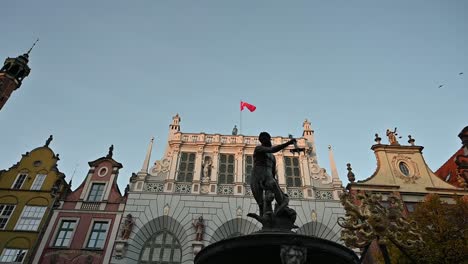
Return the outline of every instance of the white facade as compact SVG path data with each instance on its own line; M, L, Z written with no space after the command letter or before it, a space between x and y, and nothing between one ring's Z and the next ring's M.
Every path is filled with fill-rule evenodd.
M134 227L129 239L125 241L117 239L118 243L125 244L126 250L121 259L113 258L112 263L150 263L150 261L167 261L167 263L193 263L194 255L202 247L222 239L238 235L251 233L260 229L260 224L245 215L250 212L259 212L248 183L254 148L258 143L258 136L182 133L180 129L180 117L175 115L170 126L168 143L163 157L150 168L149 163L153 141L152 139L141 171L131 177L129 194L124 215L131 214L135 220ZM312 235L339 242L340 229L336 222L338 217L344 215L344 211L339 201L339 195L342 190L342 184L338 177L331 147L329 151L332 176L328 175L325 170L318 165L314 140L314 132L311 128L310 122L306 120L303 124L303 136L297 139L298 146L306 149L305 153L293 154L290 147L275 154L276 159L279 185L290 198L290 206L297 211L296 225L299 226L298 233ZM199 216L203 216L205 225L203 241L195 241L196 236L194 224ZM286 137L272 137L273 145L282 144L290 139Z

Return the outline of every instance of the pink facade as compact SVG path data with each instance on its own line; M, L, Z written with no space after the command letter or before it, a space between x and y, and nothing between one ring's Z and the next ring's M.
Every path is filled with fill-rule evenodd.
M115 240L118 234L126 199L121 193L117 185L117 177L121 164L112 159L112 147L108 155L89 163L90 169L86 178L76 190L66 195L59 208L54 212L49 225L41 242L35 257L32 263L80 263L87 264L108 263L112 255Z

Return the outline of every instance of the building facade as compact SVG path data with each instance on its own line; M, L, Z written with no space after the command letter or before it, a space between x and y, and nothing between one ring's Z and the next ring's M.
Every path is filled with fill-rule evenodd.
M443 164L435 173L439 178L457 187L464 188L468 188L468 126L466 126L458 135L462 142L462 147Z
M226 238L251 233L260 229L260 224L245 215L250 212L259 212L248 183L253 163L252 156L255 146L259 144L257 136L238 135L233 131L232 135L193 133L181 133L180 128L180 116L175 115L169 127L169 136L163 157L150 166L153 139L150 144L141 170L131 177L127 203L124 215L132 215L132 228L127 237L118 236L112 263L193 263L195 254L205 246ZM297 211L297 233L315 236L337 242L339 241L340 228L336 223L338 217L345 213L338 199L342 188L333 158L333 151L329 149L331 161L331 176L318 164L313 131L310 123L307 119L303 124L303 135L298 140L298 146L306 150L298 154L290 151L291 147L276 153L278 181L280 186L290 197L290 206ZM289 141L288 137L272 137L272 143L276 145Z
M382 144L381 139L376 135L376 143L370 148L373 150L377 160L377 167L375 172L367 179L355 182L354 177L349 179L350 183L347 185L347 189L353 192L367 191L382 194L385 201L387 195L391 193L397 193L402 199L405 204L406 211L410 213L414 210L414 205L422 201L427 194L437 194L448 201L452 195L468 195L468 190L454 186L440 179L429 167L426 163L422 154L423 147L415 145L415 141L410 135L410 140L408 140L408 145L401 145L397 140L395 135L389 134L389 144Z
M355 175L352 173L350 164L348 164L348 179L350 182L346 188L350 197L353 201L360 209L356 211L369 213L370 204L376 201L366 200L360 200L359 196L374 194L379 196L372 196L379 200L378 203L385 208L388 208L390 204L395 205L394 198L397 197L403 202L402 210L403 208L402 216L406 216L415 210L417 204L424 201L425 197L430 194L437 194L446 202L453 203L453 195L463 196L468 195L468 190L465 188L459 188L446 182L433 173L426 163L422 154L423 147L415 145L415 140L409 135L408 145L401 145L398 140L394 132L387 130L388 144L382 143L380 137L376 134L376 143L370 148L373 150L377 160L377 167L374 173L366 179L355 182ZM375 240L369 245L369 250L365 249L364 259L363 263L377 263L374 257L382 254L379 244ZM370 237L379 237L378 230L378 225L374 223L377 228L370 230L365 230ZM388 216L384 213L385 209L378 214L374 214L379 210L370 213L384 218ZM389 241L387 237L382 237L382 241ZM350 230L354 232L360 231L356 228ZM349 215L354 215L351 210ZM381 223L390 219L384 219Z
M49 147L52 137L52 135L44 145L24 154L19 162L7 170L0 171L0 262L31 263L32 256L36 250L38 241L42 239L45 228L49 222L51 212L58 200L68 189L68 185L65 181L65 175L58 170L57 165L59 158Z
M24 78L28 76L31 70L28 65L29 59L29 54L32 48L28 52L15 58L7 58L4 63L4 64L0 70L0 111L6 103L10 97L14 90L18 89L21 85Z
M89 162L90 169L86 178L76 190L67 194L60 202L60 206L54 211L34 259L33 263L55 263L92 264L109 263L125 205L125 198L121 193L117 185L117 177L122 165L112 158L113 145L110 147L109 154L94 161Z

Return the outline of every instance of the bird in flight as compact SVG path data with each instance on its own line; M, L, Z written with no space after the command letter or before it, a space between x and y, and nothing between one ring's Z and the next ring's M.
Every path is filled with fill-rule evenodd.
M459 75L463 75L463 72L460 72Z
M439 85L438 89L439 88L441 88L445 85Z

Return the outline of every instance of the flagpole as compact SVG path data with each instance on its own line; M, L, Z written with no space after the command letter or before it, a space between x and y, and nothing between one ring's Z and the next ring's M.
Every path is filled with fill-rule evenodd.
M242 131L242 109L240 106L239 110L240 108L240 115L239 130L239 135L241 135ZM242 104L242 100L240 100L240 105Z

